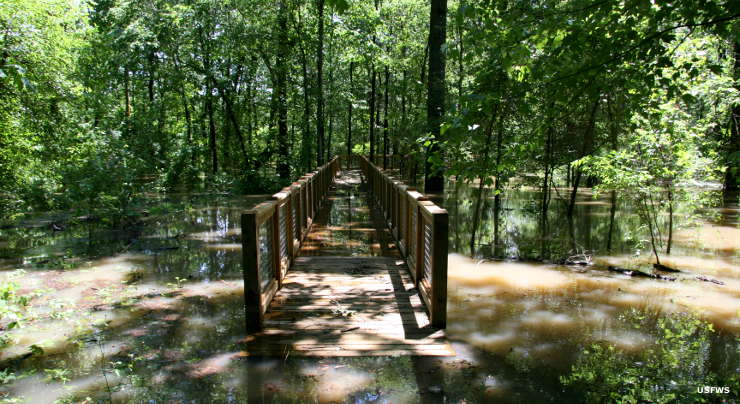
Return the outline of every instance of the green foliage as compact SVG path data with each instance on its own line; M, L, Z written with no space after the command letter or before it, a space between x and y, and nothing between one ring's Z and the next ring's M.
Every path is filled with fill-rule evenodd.
M711 324L706 323L693 316L685 314L676 314L659 318L657 323L658 335L653 347L643 351L635 356L620 351L613 346L604 344L594 344L584 352L572 369L570 374L560 378L563 384L583 393L588 402L639 403L643 402L658 403L683 403L706 402L710 398L697 392L697 387L705 385L725 385L731 380L721 380L708 369L709 339L713 331ZM639 319L632 324L639 328L640 324Z
M18 294L19 285L11 280L0 283L0 318L2 321L0 327L9 330L18 326L22 323L24 316L24 312L29 302L29 298ZM0 350L11 343L6 334L0 340Z
M47 380L52 381L56 381L60 382L65 383L69 381L71 372L69 369L59 368L53 369L43 369L47 376Z
M0 385L8 384L16 380L17 378L16 374L12 371L9 369L2 369L4 370L0 370Z
M74 150L74 155L69 157L77 164L71 164L62 169L62 182L65 192L62 198L65 206L74 206L79 213L97 216L117 224L126 218L136 214L132 206L136 193L140 191L140 184L137 185L137 178L141 173L145 164L142 159L133 154L120 138L120 134L115 132L110 134L96 133L87 133L85 142Z

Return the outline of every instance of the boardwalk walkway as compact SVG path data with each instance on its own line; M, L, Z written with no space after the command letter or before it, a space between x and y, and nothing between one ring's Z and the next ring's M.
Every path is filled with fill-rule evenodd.
M281 356L375 356L398 355L443 356L454 355L454 351L446 341L444 330L433 328L422 302L391 234L385 225L382 214L370 201L361 172L357 169L339 173L298 255L283 281L282 286L265 313L263 330L247 337L246 352L250 355Z

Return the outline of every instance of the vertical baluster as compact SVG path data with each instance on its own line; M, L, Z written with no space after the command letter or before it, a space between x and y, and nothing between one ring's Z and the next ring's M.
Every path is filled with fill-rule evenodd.
M423 267L424 263L423 254L423 219L421 210L421 206L417 203L414 207L416 211L416 222L414 227L415 235L415 249L414 253L415 273L415 285L418 290L420 280L423 275Z
M274 212L272 216L273 219L272 224L273 229L272 234L272 240L268 241L272 243L273 275L278 283L278 288L281 288L282 284L282 273L280 239L280 205L276 204Z

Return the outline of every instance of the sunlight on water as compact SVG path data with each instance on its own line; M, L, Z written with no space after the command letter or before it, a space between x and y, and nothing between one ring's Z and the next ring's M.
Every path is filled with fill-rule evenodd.
M575 346L567 341L606 341L625 351L635 351L646 348L653 341L650 334L619 328L618 316L625 310L633 308L657 313L691 311L713 323L716 328L740 334L738 288L728 283L723 286L694 279L688 275L674 282L655 280L635 279L598 268L575 268L544 264L479 261L452 253L449 257L449 290L451 303L448 314L451 319L449 334L500 355L515 354L532 357L558 367L558 362L568 363ZM726 283L734 280L722 278Z
M678 230L674 235L676 241L685 243L703 248L720 251L724 253L737 253L740 249L740 228L727 226L716 225L705 223L698 227Z

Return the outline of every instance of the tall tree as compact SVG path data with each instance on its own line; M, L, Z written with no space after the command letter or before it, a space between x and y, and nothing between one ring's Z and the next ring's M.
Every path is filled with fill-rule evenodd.
M290 157L288 145L289 139L288 127L287 88L288 82L289 44L287 20L289 11L287 4L287 0L281 0L279 4L277 27L278 53L276 60L275 73L276 77L275 94L277 98L278 132L278 165L277 169L279 177L284 180L290 179Z
M316 84L317 88L317 112L316 116L317 134L317 166L322 165L324 160L324 135L325 131L324 112L323 74L323 67L324 57L323 53L324 41L324 12L325 0L317 0L318 24L317 62L316 64L317 68L317 80Z
M427 111L428 129L432 138L427 153L425 165L425 193L442 192L444 188L444 169L439 155L441 151L440 143L442 142L440 130L441 124L445 111L445 60L444 47L446 35L447 0L431 0L431 6L428 43L429 49L429 65L427 93Z
M735 102L732 106L730 112L730 136L725 154L727 163L724 181L724 199L729 203L736 203L740 192L740 102ZM740 40L736 35L733 45L734 64L733 69L734 86L736 91L740 92Z

